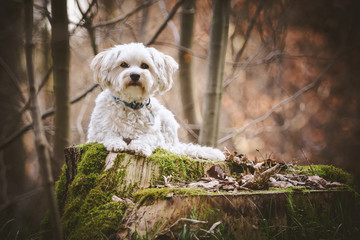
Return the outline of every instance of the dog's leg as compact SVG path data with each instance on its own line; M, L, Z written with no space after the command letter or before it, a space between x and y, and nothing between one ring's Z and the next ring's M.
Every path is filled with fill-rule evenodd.
M162 136L147 134L145 135L139 136L139 138L131 141L127 149L131 151L135 151L136 153L141 154L146 156L150 156L155 149L163 144L164 140Z
M120 137L116 137L112 136L110 137L106 137L102 142L108 151L117 152L119 152L127 150L127 146L126 142Z

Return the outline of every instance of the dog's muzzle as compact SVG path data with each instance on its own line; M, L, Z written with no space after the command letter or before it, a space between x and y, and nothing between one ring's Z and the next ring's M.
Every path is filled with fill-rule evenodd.
M132 81L136 82L139 81L140 77L140 75L136 73L132 72L131 74L130 72L130 77Z

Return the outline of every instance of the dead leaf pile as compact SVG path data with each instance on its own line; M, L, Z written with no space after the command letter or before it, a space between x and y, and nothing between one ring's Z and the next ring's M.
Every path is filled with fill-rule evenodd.
M311 176L300 174L296 174L291 165L277 162L269 157L262 160L257 159L253 160L248 159L245 155L242 154L232 153L225 151L226 161L229 161L243 169L243 173L239 174L235 177L227 176L219 164L214 164L207 172L207 177L202 178L198 181L192 182L175 183L171 182L173 176L164 176L164 184L154 186L160 188L167 187L171 188L178 187L196 187L204 189L211 192L221 191L236 192L242 190L248 191L268 189L269 187L278 188L287 188L297 186L303 187L307 189L313 190L317 189L322 190L342 186L343 184L336 182L330 182L316 175ZM283 174L279 173L287 168L289 173Z

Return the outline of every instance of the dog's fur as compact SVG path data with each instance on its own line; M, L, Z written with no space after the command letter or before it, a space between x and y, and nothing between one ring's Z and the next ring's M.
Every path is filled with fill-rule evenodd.
M179 143L177 132L179 126L171 112L158 102L153 96L156 92L162 94L170 89L172 85L174 72L178 69L178 65L173 58L162 53L153 48L149 48L140 43L130 43L113 47L102 52L95 56L90 65L96 79L104 91L96 98L96 105L91 116L88 133L88 142L100 142L110 151L132 151L149 157L155 149L159 147L179 155L212 160L225 160L224 154L218 149L196 145ZM140 108L134 109L126 105L133 102L145 105Z

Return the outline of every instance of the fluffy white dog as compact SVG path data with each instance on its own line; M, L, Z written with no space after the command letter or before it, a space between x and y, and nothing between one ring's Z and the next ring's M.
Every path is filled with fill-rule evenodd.
M113 47L102 52L95 56L90 66L94 73L95 78L103 90L96 99L96 105L91 116L88 133L88 142L100 142L110 151L132 151L149 157L155 149L159 147L179 155L212 160L224 160L225 156L220 150L198 145L179 143L177 132L179 126L171 112L158 102L153 96L157 92L161 94L169 90L172 85L174 72L178 69L178 65L173 58L162 53L153 48L149 48L140 43L130 43Z

